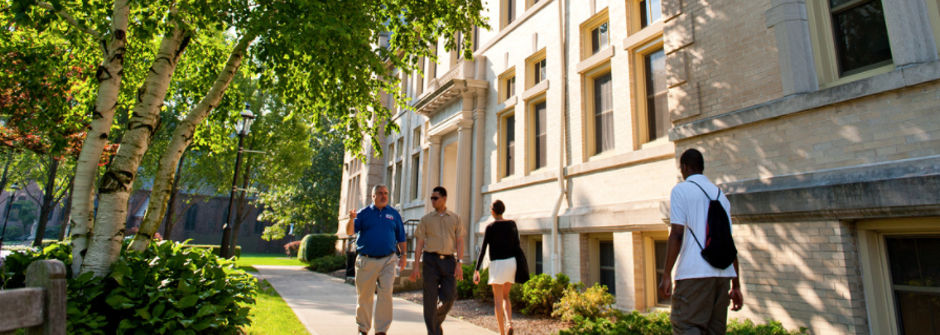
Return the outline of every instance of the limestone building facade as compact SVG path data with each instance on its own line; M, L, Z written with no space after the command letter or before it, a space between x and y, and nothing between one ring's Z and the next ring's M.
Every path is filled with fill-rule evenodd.
M384 156L360 161L347 156L339 220L345 222L348 211L369 204L368 189L379 182L391 186L392 203L407 219L416 219L431 208L426 200L432 187L441 184L449 189L448 206L461 216L470 231L467 259L476 253L489 215L488 204L498 198L507 204L507 217L518 222L532 272L567 273L573 280L608 285L621 309L644 311L669 308L669 302L656 295L656 283L662 272L668 226L669 191L679 180L676 157L687 148L698 148L706 155L706 174L729 195L744 284L745 308L730 317L780 320L789 328L804 326L819 334L907 334L940 332L940 263L936 261L940 243L940 0L493 0L487 2L491 29L474 32L474 60L464 60L438 46L438 63L423 61L424 74L401 74L412 105L392 118L402 131L382 137Z

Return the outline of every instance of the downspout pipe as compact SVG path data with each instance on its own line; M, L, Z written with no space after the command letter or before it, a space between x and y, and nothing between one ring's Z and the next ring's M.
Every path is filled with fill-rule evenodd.
M559 137L560 149L558 169L557 177L558 181L559 193L552 211L552 251L551 255L552 273L557 274L562 272L562 266L561 261L564 254L560 237L559 229L560 221L560 210L562 202L567 194L566 185L566 171L565 167L567 162L567 143L566 139L567 135L568 99L568 63L566 55L567 49L566 5L567 0L557 0L558 7L559 47L560 63L562 67L562 72L560 104L562 109L561 126L561 133Z

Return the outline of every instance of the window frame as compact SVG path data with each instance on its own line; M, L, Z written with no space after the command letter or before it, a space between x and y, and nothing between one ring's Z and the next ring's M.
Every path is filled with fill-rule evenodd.
M817 77L821 89L835 86L892 71L895 67L893 60L889 63L859 72L843 76L839 74L839 68L830 10L828 1L806 1L806 7L809 26L811 43L813 47L813 54L816 67ZM885 3L881 0L872 1L881 1L883 9Z
M544 130L545 138L545 157L539 157L538 146L537 140L539 136L536 117L537 110L536 106L540 104L545 104L545 128L548 128L548 107L546 94L541 94L526 101L526 116L525 118L526 130L525 134L526 138L526 153L525 157L527 174L548 167L548 133L547 129Z
M649 42L634 49L632 53L633 62L633 87L634 91L633 98L633 111L632 116L635 121L633 124L635 149L640 149L661 142L665 139L668 140L668 136L664 136L657 138L650 138L649 128L650 124L647 97L648 94L645 58L651 54L664 49L664 42L662 36Z
M604 8L580 24L581 48L581 59L582 61L612 46L609 15L609 8ZM593 30L604 24L607 24L607 45L598 47L596 51L594 50L593 41Z
M500 30L504 29L513 23L518 15L518 9L516 6L516 0L501 0L500 7Z
M657 274L655 254L655 243L658 241L668 241L668 231L657 231L653 232L643 232L643 267L645 282L645 287L643 299L648 310L659 308L669 308L670 304L660 304L658 300L658 282L659 278Z
M886 236L917 236L936 235L940 234L940 217L926 217L925 218L885 219L862 221L857 223L859 259L864 294L871 333L897 335L900 330L899 326L897 306L891 282L891 274L887 258Z
M584 106L582 115L584 134L583 142L586 155L585 159L605 154L616 151L616 129L611 135L614 145L606 151L598 151L597 134L595 115L595 81L598 77L609 74L611 77L611 85L613 85L613 75L610 62L608 61L584 73L582 79L584 96L583 102ZM613 103L613 88L611 88L611 112L614 112ZM612 127L616 126L613 116L611 119Z
M499 103L502 103L517 95L516 84L515 80L516 76L515 71L515 67L511 67L498 76L498 94L497 99ZM513 80L513 86L511 87L509 86L507 80ZM513 94L508 94L511 92Z
M525 88L527 90L539 84L544 81L548 80L547 60L546 59L546 49L542 47L542 49L534 53L526 59ZM544 68L545 76L539 75L538 81L536 81L537 78L536 73L539 69L539 64L544 62Z

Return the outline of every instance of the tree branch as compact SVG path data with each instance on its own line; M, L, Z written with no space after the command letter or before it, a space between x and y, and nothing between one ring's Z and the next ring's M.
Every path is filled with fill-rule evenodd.
M57 9L51 4L47 2L42 1L38 1L37 6L47 9L54 12L65 20L71 25L83 32L93 37L97 40L102 40L102 34L86 25L81 23L77 20L70 14L63 9L61 10Z

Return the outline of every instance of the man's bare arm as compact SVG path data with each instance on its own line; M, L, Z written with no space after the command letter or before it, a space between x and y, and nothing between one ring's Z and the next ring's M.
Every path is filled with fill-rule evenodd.
M351 236L355 234L355 226L354 222L356 217L356 212L351 210L350 212L349 210L349 219L346 226L346 232L347 236Z

